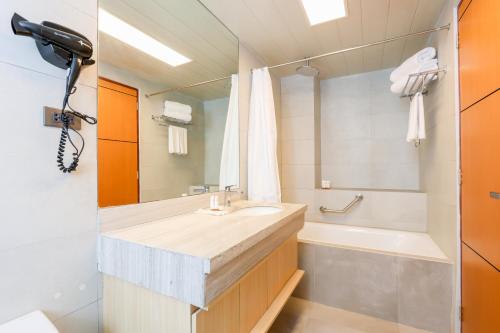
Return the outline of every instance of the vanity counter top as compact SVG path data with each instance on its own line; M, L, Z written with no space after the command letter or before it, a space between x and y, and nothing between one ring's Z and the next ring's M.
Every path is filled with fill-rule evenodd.
M301 204L268 204L241 200L233 203L234 212L219 216L210 215L196 212L180 215L116 230L101 233L99 238L99 267L102 272L128 281L200 307L204 306L221 291L210 291L210 275L221 275L217 272L237 260L245 260L243 255L258 244L278 233L291 228L290 224L300 219L302 225L306 206ZM281 211L265 215L253 216L237 214L238 209L254 206L268 206L281 207Z

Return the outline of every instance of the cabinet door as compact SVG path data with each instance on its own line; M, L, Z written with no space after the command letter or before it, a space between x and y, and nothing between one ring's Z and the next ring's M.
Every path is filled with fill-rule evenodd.
M462 240L498 268L500 268L500 199L496 198L493 192L500 193L500 91L488 97L461 113L461 157L462 179Z
M462 325L462 333L481 333L498 332L500 327L500 318L499 314L500 304L500 272L493 267L481 258L467 246L463 244L462 249L462 304L463 308Z
M297 245L297 236L295 234L285 242L267 258L268 282L268 306L272 303L285 284L296 271L298 266L297 259L298 252Z
M137 91L131 88L115 83L100 79L98 91L98 138L103 139L132 142L138 142L138 128L137 95Z
M460 76L460 98L461 110L465 109L482 98L493 92L500 87L500 44L498 41L500 34L500 1L496 0L472 0L463 14L459 22L459 54Z
M268 302L267 298L268 292L267 281L267 263L265 259L255 267L246 275L240 280L240 333L248 333L255 325L267 309Z
M193 332L200 333L237 333L239 330L239 319L240 305L239 284L235 284L232 288L212 304L209 307L208 311L203 310L201 309L194 314L193 315Z
M98 139L98 201L100 207L138 203L138 166L137 143L133 143Z

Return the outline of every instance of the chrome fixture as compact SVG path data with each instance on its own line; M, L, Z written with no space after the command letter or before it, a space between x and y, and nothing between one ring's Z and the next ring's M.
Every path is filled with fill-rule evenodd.
M314 77L318 75L319 75L320 71L315 67L311 65L310 64L310 60L306 60L306 63L303 65L297 68L296 67L296 72L301 75L305 76Z
M210 80L200 82L179 87L169 88L156 92L148 94L145 94L145 97L149 98L150 97L161 94L169 92L181 90L189 88L196 87L202 85L220 81L232 78L230 74L229 76L222 77Z
M231 207L231 188L237 185L227 185L229 186L225 186L224 197L224 208L229 207Z
M319 209L321 213L331 213L342 214L346 213L354 206L358 203L363 200L363 195L361 194L357 194L353 200L342 209L341 210L337 210L329 209L321 205Z
M169 126L169 123L172 123L184 125L191 125L192 123L192 121L186 121L179 119L174 118L163 115L159 115L159 116L152 115L151 118L155 121L161 126Z
M444 73L448 70L445 68L441 68L434 70L426 71L418 73L410 74L407 79L404 87L402 91L401 98L408 97L412 98L418 91L423 94L427 94L427 84L437 78L439 73Z
M366 44L357 46L335 51L322 54L298 60L283 63L271 66L268 66L268 69L271 69L299 63L312 60L343 53L356 50L379 45L403 39L411 37L423 35L443 30L450 30L450 24L448 24L443 26L435 28L413 33L386 39L376 42Z
M268 69L272 69L294 64L297 64L305 61L306 65L301 67L309 67L309 61L312 60L334 55L378 45L387 43L410 37L418 36L442 30L450 30L450 24L448 24L443 26L418 32L391 38L380 41L357 46L335 51L322 54L302 59L279 64L271 66L268 66ZM231 76L227 76L209 80L200 82L179 87L169 88L156 92L144 95L148 98L157 95L173 91L176 91L194 87L219 81L224 80L231 78ZM310 76L312 73L312 65L309 69ZM299 69L300 67L296 70L300 73Z

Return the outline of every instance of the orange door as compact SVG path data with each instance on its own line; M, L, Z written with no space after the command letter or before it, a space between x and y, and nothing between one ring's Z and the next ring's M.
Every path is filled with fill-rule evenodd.
M98 100L98 197L98 203L100 207L138 203L139 199L138 160L138 133L137 90L105 79L99 79Z
M462 289L462 333L487 333L500 331L500 170L500 93L497 89L500 85L499 47L500 25L500 0L462 0L459 9L459 54L461 133L461 166L462 174L461 199Z
M98 139L98 190L99 206L102 207L138 203L138 186L137 171L138 167L137 148L137 144L133 143Z
M500 268L500 198L495 198L495 192L500 196L500 91L480 101L461 113L461 158L462 180L462 240L498 268Z
M137 142L138 131L137 120L137 90L101 78L99 79L98 102L98 138L103 139L133 142Z
M468 247L465 244L462 248L462 304L463 308L462 319L462 333L489 333L498 332L500 327L500 272L490 265Z
M467 1L463 0L458 12L462 13L459 24L460 101L462 111L482 98L495 91L500 87L500 44L499 40L500 32L500 1L496 0L477 0Z

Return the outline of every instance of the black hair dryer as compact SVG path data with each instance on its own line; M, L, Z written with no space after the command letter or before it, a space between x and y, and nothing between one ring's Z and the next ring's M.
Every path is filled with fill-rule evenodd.
M97 120L93 117L80 113L71 108L69 104L69 96L76 91L75 84L79 76L82 66L92 65L96 62L91 58L93 53L92 43L86 37L75 31L55 23L44 21L39 24L30 22L16 13L15 12L11 20L11 24L14 34L31 37L35 40L37 48L43 59L55 66L67 70L66 84L66 88L60 116L63 125L57 158L58 168L65 173L69 173L76 170L80 156L84 148L84 141L80 134L70 126L70 122L73 117L78 117L90 124L96 124ZM64 152L67 138L76 151L73 154L73 160L67 168L64 164ZM80 148L77 148L70 136L70 128L82 138L82 144ZM67 106L71 111L65 110Z

